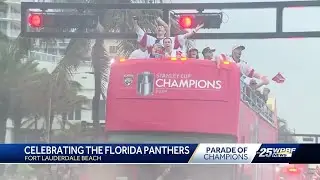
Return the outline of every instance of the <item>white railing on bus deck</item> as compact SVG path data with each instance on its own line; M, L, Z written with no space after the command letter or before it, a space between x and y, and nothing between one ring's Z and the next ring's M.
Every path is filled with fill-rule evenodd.
M275 126L275 123L273 118L274 116L274 112L268 107L266 102L257 95L256 91L249 87L249 85L245 83L243 79L242 78L240 82L241 86L241 101L243 101L245 103L253 110L274 126Z

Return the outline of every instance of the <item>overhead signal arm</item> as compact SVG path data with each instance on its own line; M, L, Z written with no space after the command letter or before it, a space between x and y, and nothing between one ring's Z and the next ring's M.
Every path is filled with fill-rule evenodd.
M309 37L311 38L320 37L320 31L292 32L283 32L283 12L284 8L295 7L320 7L320 1L284 1L282 2L251 2L229 3L192 3L148 4L143 4L139 3L135 4L98 4L76 3L53 3L31 2L22 2L21 5L21 32L24 37L45 38L90 38L95 39L99 38L108 39L115 39L119 40L124 39L136 39L136 35L134 32L130 33L120 33L74 32L64 32L60 31L52 32L43 32L39 31L35 32L28 31L28 10L37 9L43 10L54 9L64 10L69 9L77 10L81 9L90 10L90 12L100 12L109 9L159 9L163 11L163 19L168 22L168 15L170 10L193 10L202 9L206 10L211 9L266 9L276 9L276 32L242 33L198 33L191 37L191 39L259 39L280 38L303 37Z
M281 135L285 137L285 138L290 137L302 137L303 139L303 141L310 142L310 141L315 143L318 144L319 142L320 134L288 134L284 135Z

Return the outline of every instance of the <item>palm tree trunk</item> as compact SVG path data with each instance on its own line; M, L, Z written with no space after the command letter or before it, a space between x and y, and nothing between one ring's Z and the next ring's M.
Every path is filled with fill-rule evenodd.
M95 89L94 96L92 102L92 114L93 126L96 133L97 131L97 136L99 136L101 131L100 125L99 110L99 105L101 93L102 81L101 66L103 62L101 62L105 59L105 55L104 40L102 39L97 39L93 47L91 57L92 55L92 61L94 73L95 83Z
M34 118L34 129L37 130L38 130L38 122L39 118L38 115L35 115Z
M95 93L92 102L92 114L93 126L96 131L96 132L100 132L100 126L99 109L99 105L101 90L101 86L100 88L99 82L101 85L101 79L96 77L95 78Z
M5 143L6 132L7 128L6 126L7 122L8 114L1 109L0 110L0 143L3 143L1 144Z
M51 140L52 131L54 119L54 111L51 110L50 116L49 119L49 125L48 134L48 138L47 140L50 144Z
M101 87L101 74L98 68L94 73L95 83L95 89L94 96L92 102L92 114L93 126L96 133L97 131L97 136L99 135L101 130L100 125L99 108L100 103Z
M16 117L12 117L14 125L13 133L14 139L13 139L15 143L21 143L22 139L21 138L21 128L22 120L22 116L18 115Z
M63 112L65 113L62 113L61 117L62 115L62 125L61 129L64 130L65 130L66 126L67 117L67 113Z
M4 144L6 139L6 134L7 126L6 126L9 113L10 101L10 93L5 93L4 91L3 97L0 97L0 143ZM5 165L0 165L0 176L4 174L5 169Z

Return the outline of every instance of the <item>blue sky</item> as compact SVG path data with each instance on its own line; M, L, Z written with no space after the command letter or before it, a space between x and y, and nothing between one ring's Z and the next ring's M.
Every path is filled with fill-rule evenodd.
M319 106L320 100L318 93L320 90L320 83L316 77L319 72L320 58L317 56L320 52L320 39L313 38L303 39L281 39L259 40L197 40L196 45L199 49L209 46L216 47L218 52L222 52L229 53L233 45L238 44L246 45L246 49L242 58L257 70L271 78L280 71L287 79L284 84L279 84L271 83L269 86L277 100L277 105L279 116L285 118L289 123L290 129L295 129L296 133L320 133L320 120L319 116L320 110ZM210 30L218 32L266 32L275 30L275 10L269 9L261 9L257 10L223 10L229 17L228 23L222 24L221 30ZM320 8L291 8L284 11L284 31L320 31L320 23L316 22L320 15ZM227 0L197 0L197 2L236 2ZM185 0L171 0L175 3L185 3ZM240 2L252 2L249 0L243 0Z

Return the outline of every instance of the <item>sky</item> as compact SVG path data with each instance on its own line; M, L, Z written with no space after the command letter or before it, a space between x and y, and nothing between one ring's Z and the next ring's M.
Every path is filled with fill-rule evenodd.
M295 130L296 133L320 133L320 105L320 96L316 94L320 91L320 81L317 81L318 68L320 65L320 58L316 55L320 53L320 38L301 38L297 39L279 39L257 40L196 40L196 48L201 49L207 46L215 47L218 52L229 53L233 45L242 45L246 46L242 59L246 61L258 71L266 75L271 79L275 75L280 72L284 75L286 79L285 83L281 84L270 83L269 88L271 87L272 95L276 97L278 114L282 118L287 120L290 128ZM275 10L271 9L260 9L256 10L223 10L228 16L228 22L223 24L219 30L210 30L217 32L270 32L275 31ZM318 8L295 8L285 9L284 14L284 31L320 31L320 23L316 22L320 16L320 7ZM237 2L228 0L196 0L200 3L211 2ZM173 3L185 3L185 0L172 0ZM238 0L241 2L252 2L252 0ZM202 32L208 32L208 30L202 30Z

